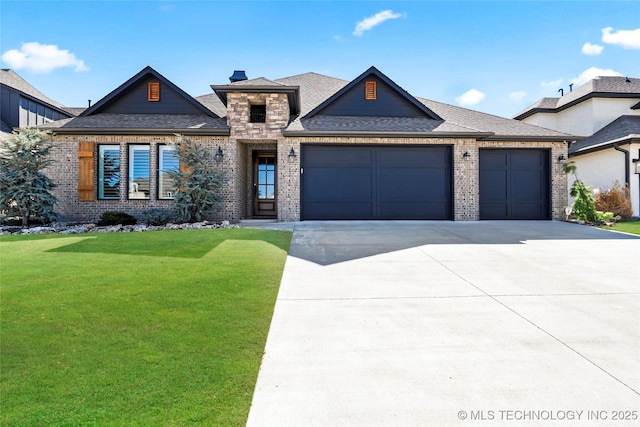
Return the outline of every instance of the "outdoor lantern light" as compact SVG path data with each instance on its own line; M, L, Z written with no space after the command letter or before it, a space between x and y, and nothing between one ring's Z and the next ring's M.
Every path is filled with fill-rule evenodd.
M223 153L220 146L219 145L217 152L216 152L214 157L216 162L221 162L223 157Z
M463 159L466 160L470 160L471 156L469 152L468 151L463 154Z
M564 154L561 154L557 159L558 163L563 164L566 162L566 158Z
M632 161L634 165L635 170L634 173L636 174L640 174L640 158L636 158L638 159L632 159Z
M288 155L288 157L290 162L294 162L296 159L296 154L293 148L292 147Z

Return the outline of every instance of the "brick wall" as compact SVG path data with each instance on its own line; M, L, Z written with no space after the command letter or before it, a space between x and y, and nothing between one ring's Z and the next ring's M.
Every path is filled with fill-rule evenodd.
M61 221L74 222L96 221L104 211L122 211L140 218L145 210L152 208L170 208L172 201L158 199L157 192L158 145L167 143L174 139L168 136L122 135L54 135L51 153L54 162L45 172L57 185L54 194L58 200L55 210ZM121 157L120 198L116 200L97 200L98 145L119 145ZM127 199L128 189L127 179L128 161L128 148L129 144L148 144L150 148L150 199ZM94 201L79 201L78 196L78 146L81 141L94 142ZM225 203L221 216L225 219L233 215L233 201L235 187L231 176L227 176L223 192ZM219 145L225 151L231 148L227 137L212 137L192 136L191 140L208 145L213 156ZM232 161L230 157L235 153L225 154L221 167L228 169Z

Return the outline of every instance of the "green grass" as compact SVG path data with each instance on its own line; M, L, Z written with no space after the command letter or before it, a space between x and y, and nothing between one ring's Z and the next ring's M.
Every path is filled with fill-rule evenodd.
M0 426L126 426L245 425L290 239L290 233L267 230L231 229L99 234L71 236L1 236L0 241Z
M640 235L640 221L627 221L623 222L617 223L613 226L601 226L600 228L611 230L619 231L629 233Z

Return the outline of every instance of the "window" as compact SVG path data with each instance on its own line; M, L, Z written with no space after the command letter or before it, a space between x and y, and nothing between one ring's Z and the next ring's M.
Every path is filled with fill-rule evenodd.
M173 146L160 145L158 155L159 159L158 178L158 199L173 199L176 191L176 186L174 180L169 176L168 171L175 171L179 169L179 159L175 152L175 150Z
M129 145L129 158L128 181L128 195L129 199L149 199L150 193L150 149L149 145Z
M258 199L275 199L275 156L260 156L258 159L258 166L257 164L258 172L257 182L258 190Z
M99 199L119 199L120 173L120 149L119 145L101 145L99 148L99 158L98 195Z
M250 123L265 123L266 121L266 105L250 105Z
M148 101L152 102L156 102L160 101L160 83L158 82L148 82Z
M376 82L374 81L368 81L366 82L365 83L365 99L368 100L376 100Z

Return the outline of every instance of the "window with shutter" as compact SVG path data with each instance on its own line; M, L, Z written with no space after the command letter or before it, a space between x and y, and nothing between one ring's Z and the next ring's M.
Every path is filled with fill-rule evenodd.
M152 102L156 102L160 101L160 83L158 82L148 82L148 101Z
M365 82L365 99L368 100L376 100L376 82L374 81L367 81L369 82Z
M80 142L78 150L78 199L81 201L90 201L94 200L94 142Z

